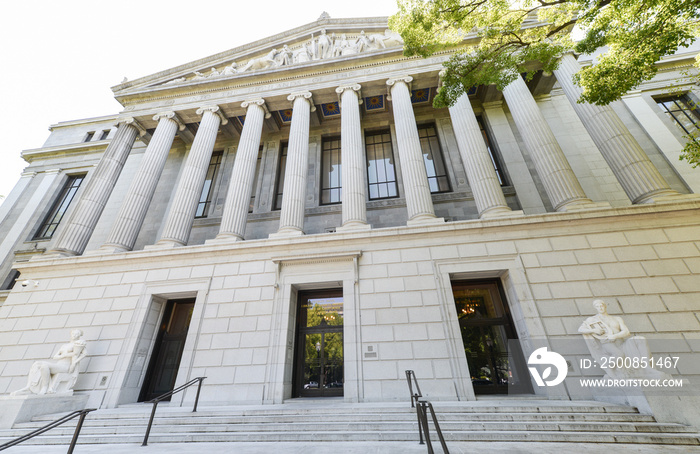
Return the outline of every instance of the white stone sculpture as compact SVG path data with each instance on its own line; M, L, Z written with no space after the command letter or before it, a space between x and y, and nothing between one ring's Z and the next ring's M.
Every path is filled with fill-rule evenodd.
M317 39L318 55L319 59L323 59L332 57L333 48L333 44L330 37L326 34L326 30L322 28L321 33Z
M384 49L395 46L403 46L401 36L390 30L386 30L384 34L377 34L367 35L362 30L357 38L348 38L346 34L336 37L335 33L328 35L326 29L322 29L318 37L311 34L311 40L291 48L286 43L281 50L273 49L263 56L251 59L239 69L235 61L222 69L211 68L209 72L205 74L198 71L193 72L194 76L188 78L182 77L165 82L163 85L177 84L192 81L208 79L234 75L243 72L276 68L289 65L333 58Z
M72 391L79 374L79 363L86 357L86 342L82 339L83 331L75 328L71 333L71 342L63 345L54 356L53 360L37 361L31 366L28 376L27 386L12 393L13 396L32 394L41 395Z
M608 314L607 305L603 300L594 300L593 305L598 313L586 319L577 330L583 335L592 357L600 367L605 367L606 375L612 378L656 378L667 377L668 375L650 366L643 359L651 359L651 353L646 340L643 336L633 336L621 317ZM617 367L620 365L628 365L631 367Z

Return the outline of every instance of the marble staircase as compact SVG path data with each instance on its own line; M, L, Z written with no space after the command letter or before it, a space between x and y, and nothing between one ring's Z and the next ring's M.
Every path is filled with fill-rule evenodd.
M396 441L419 441L415 410L406 403L349 404L338 400L296 400L280 405L220 407L202 407L194 414L186 407L159 406L148 444L160 443L263 441L267 442ZM605 443L668 445L700 445L700 433L684 425L659 423L651 416L639 414L634 408L595 402L516 400L503 399L471 402L433 402L446 442L471 441ZM152 405L140 404L92 412L87 416L78 444L140 444L143 439ZM69 444L75 426L74 422L23 443L36 445ZM16 424L13 429L0 431L0 444L44 425L58 417L54 414L35 418L31 422ZM430 437L438 441L433 431Z

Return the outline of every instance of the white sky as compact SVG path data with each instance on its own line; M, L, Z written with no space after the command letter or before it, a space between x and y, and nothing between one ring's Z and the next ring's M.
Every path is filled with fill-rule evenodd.
M114 98L110 88L126 77L131 80L220 52L315 21L325 10L333 18L388 16L397 11L396 0L319 1L315 0L232 0L119 0L113 1L77 0L4 1L0 13L0 194L7 197L27 163L20 158L21 151L41 147L49 135L48 127L57 122L115 114L121 111L121 105Z

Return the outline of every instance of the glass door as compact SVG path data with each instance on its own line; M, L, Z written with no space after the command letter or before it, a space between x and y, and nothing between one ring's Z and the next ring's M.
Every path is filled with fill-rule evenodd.
M452 285L460 329L473 387L476 394L499 394L532 392L526 367L504 296L497 281L454 281Z
M297 344L295 359L295 366L294 395L300 397L342 396L344 383L343 346L343 304L342 289L299 293L298 297L299 305L297 331Z

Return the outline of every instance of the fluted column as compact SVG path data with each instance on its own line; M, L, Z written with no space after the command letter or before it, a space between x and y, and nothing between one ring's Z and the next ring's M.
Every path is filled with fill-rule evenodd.
M341 160L342 170L341 174L342 184L342 226L337 229L339 231L344 230L367 229L371 228L367 222L366 205L367 196L366 171L366 161L364 157L359 105L361 101L360 91L361 87L358 83L339 87L335 90L340 95L341 113Z
M435 222L445 222L442 218L436 219L419 137L412 105L409 84L414 78L407 76L404 77L388 79L387 84L389 86L397 138L397 143L408 214L408 225Z
M517 127L534 162L536 170L555 210L564 211L574 208L578 205L592 204L591 200L587 197L573 171L570 165L523 79L519 76L503 89L503 94Z
M158 124L138 170L133 180L114 223L110 234L101 249L114 252L131 250L134 245L157 185L175 136L178 130L184 130L185 126L178 118L174 112L157 113L153 118Z
M97 165L68 221L56 240L53 247L47 254L74 255L79 255L83 253L116 183L119 177L139 132L145 133L145 131L132 117L119 122L117 131Z
M285 179L283 189L283 197L281 209L279 231L270 237L303 235L305 193L308 165L309 141L310 112L315 110L310 92L303 93L296 93L288 96L288 100L293 102L293 111L288 144L288 152L285 170Z
M170 206L165 225L160 239L157 243L158 246L182 246L187 244L203 187L218 131L220 125L228 123L227 119L223 116L218 105L199 108L196 113L202 117L198 130L184 165L173 200Z
M242 107L247 109L243 128L240 139L225 203L220 230L216 238L218 240L223 239L242 240L244 237L257 160L264 119L270 117L261 98L243 102Z
M567 53L562 58L558 69L554 71L556 77L566 95L583 124L633 204L651 202L656 198L671 195L678 195L676 191L672 190L610 105L602 106L577 102L582 93L582 88L573 83L572 76L580 70L579 64L571 53Z
M513 213L508 206L495 171L491 157L485 143L478 123L468 96L464 93L449 110L459 150L480 217L482 218Z

